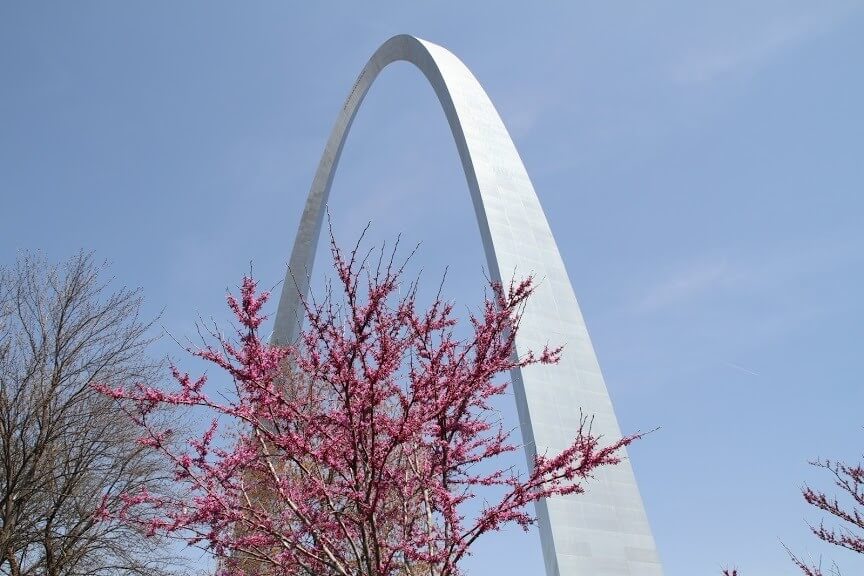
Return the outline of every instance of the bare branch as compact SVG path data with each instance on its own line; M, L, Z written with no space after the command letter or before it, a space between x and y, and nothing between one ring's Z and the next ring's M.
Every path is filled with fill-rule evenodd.
M112 292L103 277L107 267L95 264L91 254L81 253L57 267L48 266L43 257L22 255L13 269L0 269L0 574L14 576L44 575L53 576L91 575L95 576L167 574L173 561L158 539L146 539L142 531L117 521L100 521L98 511L119 507L122 493L167 484L166 466L138 443L132 422L109 399L92 388L96 382L118 387L136 382L155 382L161 367L146 356L152 323L140 320L141 292L124 289Z

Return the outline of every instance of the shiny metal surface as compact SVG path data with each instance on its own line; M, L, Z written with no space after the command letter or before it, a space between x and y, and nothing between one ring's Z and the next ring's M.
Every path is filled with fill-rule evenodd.
M306 294L333 176L347 134L360 104L379 72L391 62L403 60L413 63L428 79L444 110L459 152L477 218L492 279L507 282L514 272L542 279L523 316L517 341L517 350L540 349L546 344L566 344L561 363L556 366L537 366L511 373L520 422L529 463L536 452L553 454L565 448L577 433L580 409L594 416L594 430L610 441L622 436L578 303L543 210L516 149L490 99L465 64L441 46L403 34L387 41L376 51L359 76L338 117L318 167L296 237L276 317L273 342L290 343L299 333L300 294ZM585 494L539 502L537 512L547 576L662 576L662 569L630 463L626 459L622 464L599 472Z

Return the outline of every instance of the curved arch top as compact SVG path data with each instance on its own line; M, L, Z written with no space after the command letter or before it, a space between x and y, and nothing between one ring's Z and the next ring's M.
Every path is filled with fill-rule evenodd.
M516 341L517 351L542 348L547 342L567 344L564 356L557 366L535 366L510 373L529 464L536 453L555 453L565 448L578 432L580 409L594 416L594 431L613 441L621 437L614 411L569 278L545 216L517 150L490 99L468 68L454 54L437 45L405 34L390 38L375 52L358 77L335 123L315 175L291 254L289 271L304 272L285 278L272 336L273 343L291 343L299 336L301 295L306 296L332 181L350 127L362 101L381 70L394 61L409 61L424 74L440 101L456 143L475 211L492 280L503 281L501 271L523 271L544 279L524 311ZM585 494L539 501L537 514L547 576L663 576L661 567L629 459L619 465L601 470Z

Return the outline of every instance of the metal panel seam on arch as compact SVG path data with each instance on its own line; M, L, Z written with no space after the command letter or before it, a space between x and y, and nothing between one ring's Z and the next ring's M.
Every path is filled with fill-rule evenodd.
M492 280L502 282L501 271L517 271L543 279L524 311L516 341L517 352L540 348L547 343L567 345L559 365L534 366L510 373L528 462L539 452L553 454L565 448L576 435L581 411L594 415L593 430L612 442L622 436L576 297L544 213L517 150L490 99L468 68L452 53L438 45L405 34L388 40L374 53L358 77L338 117L319 163L298 229L277 312L272 341L281 344L293 342L300 333L300 298L308 293L310 277L334 173L350 126L362 101L380 71L394 61L410 61L425 75L442 105L458 149L472 199ZM538 501L536 509L547 576L662 576L662 569L630 462L626 458L620 465L601 469L584 494Z

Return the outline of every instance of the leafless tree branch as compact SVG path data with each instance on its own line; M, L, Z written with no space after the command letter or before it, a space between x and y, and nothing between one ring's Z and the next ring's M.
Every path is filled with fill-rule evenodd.
M121 522L100 520L100 509L118 509L120 495L167 482L164 464L136 441L136 429L110 399L90 387L97 382L116 386L157 380L160 367L146 356L152 324L141 319L141 292L125 289L113 292L105 278L105 266L96 265L91 254L81 253L57 267L48 266L41 256L23 255L14 268L0 269L0 576L146 576L176 573L177 559L165 553L165 543Z

